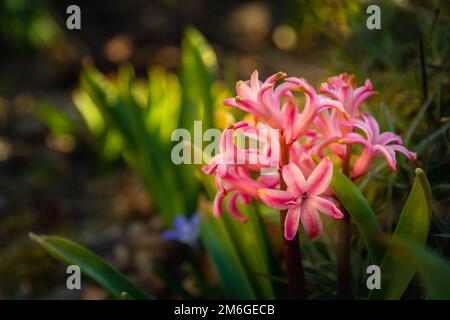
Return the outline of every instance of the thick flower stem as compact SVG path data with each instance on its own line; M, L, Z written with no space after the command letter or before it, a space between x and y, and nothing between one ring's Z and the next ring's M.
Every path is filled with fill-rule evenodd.
M337 274L338 282L338 298L342 300L348 300L352 298L351 275L351 221L350 216L343 205L341 206L341 210L345 217L339 222L338 233L338 242L337 246L338 254L337 268L338 276ZM342 170L345 175L349 177L350 171L350 160L352 149L350 143L347 147L346 157L344 160Z
M301 255L298 233L292 240L286 240L284 236L284 226L287 213L287 209L280 211L280 220L284 245L284 257L288 279L288 295L289 299L306 299L305 282L304 270ZM289 149L285 142L284 136L280 136L280 140L281 164L284 165L288 163L289 159ZM286 184L281 176L281 189L286 190Z

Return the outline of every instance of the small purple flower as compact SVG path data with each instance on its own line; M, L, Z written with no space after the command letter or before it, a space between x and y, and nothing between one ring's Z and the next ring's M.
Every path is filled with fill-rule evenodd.
M183 243L188 245L192 247L196 247L199 235L200 227L200 217L198 213L195 213L189 218L183 215L179 215L175 218L174 223L174 228L169 230L164 231L161 235L163 239L170 240L175 240Z

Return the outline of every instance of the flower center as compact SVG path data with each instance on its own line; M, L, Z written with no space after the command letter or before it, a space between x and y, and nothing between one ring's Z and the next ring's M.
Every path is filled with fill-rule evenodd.
M302 200L305 200L308 196L307 192L304 192L302 195Z

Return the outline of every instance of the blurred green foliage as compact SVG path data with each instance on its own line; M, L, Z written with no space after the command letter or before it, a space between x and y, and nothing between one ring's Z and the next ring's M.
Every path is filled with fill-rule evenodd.
M425 171L414 174L413 165L400 160L398 171L392 174L384 164L378 162L367 177L354 183L336 177L334 182L342 193L336 192L355 220L352 265L362 266L353 270L354 291L357 297L367 297L365 266L379 261L397 278L372 297L398 299L402 297L449 298L448 285L449 263L439 255L448 248L450 187L449 90L449 26L448 5L443 1L425 1L418 6L415 1L372 1L382 7L382 31L373 31L365 28L367 2L312 1L288 0L279 5L284 11L281 21L294 27L302 44L299 53L310 50L324 59L323 67L328 74L346 71L356 74L361 80L369 76L380 94L368 109L379 120L382 128L394 131L404 137L407 146L418 153L417 165ZM150 68L147 80L136 77L130 64L121 66L116 77L108 77L92 66L85 67L80 78L80 89L74 93L73 100L90 134L90 140L101 162L111 162L122 159L141 176L167 227L178 213L189 215L198 209L202 214L201 242L217 270L224 296L232 298L282 298L286 280L271 244L272 233L266 231L267 225L278 224L276 213L264 207L252 206L242 208L250 220L247 225L234 221L225 213L222 219L212 218L210 204L202 204L202 190L211 201L215 190L210 178L198 174L198 167L187 165L175 166L170 159L171 133L176 128L188 128L192 133L194 120L202 119L204 128L224 126L220 107L222 99L230 95L224 85L219 82L219 68L216 55L211 46L195 28L188 28L183 36L181 64L179 77L158 66ZM4 35L18 46L42 48L57 40L61 32L47 11L39 4L25 5L26 1L3 0L0 4L0 22ZM310 297L318 299L335 297L336 269L335 230L333 222L326 222L331 226L319 240L307 241L301 234L308 282L312 283ZM54 133L77 135L77 123L58 109L44 104L38 108L38 115ZM413 280L416 269L425 286L422 293L409 293L407 287ZM224 74L230 88L235 81L234 63L228 63ZM176 287L169 275L158 272L170 288ZM380 233L394 235L379 242L373 237ZM203 288L202 295L208 297L208 288ZM201 270L192 262L196 274ZM184 288L179 288L180 295L186 294Z
M48 5L47 1L11 0L0 0L0 29L3 36L7 39L15 46L22 49L39 49L48 48L57 41L62 39L63 35L62 31L48 10Z

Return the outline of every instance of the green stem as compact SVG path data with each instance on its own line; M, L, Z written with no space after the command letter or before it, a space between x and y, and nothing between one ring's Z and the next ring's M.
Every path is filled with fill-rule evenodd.
M286 270L288 278L288 295L289 299L306 299L305 280L304 271L301 254L298 233L296 235L292 240L286 240L284 236L284 228L287 210L280 210L280 220L282 233L282 237L284 242L284 249ZM280 137L281 164L284 165L288 163L289 159L289 146L285 144L285 139L282 134ZM281 180L281 189L286 190L286 183L280 174Z

